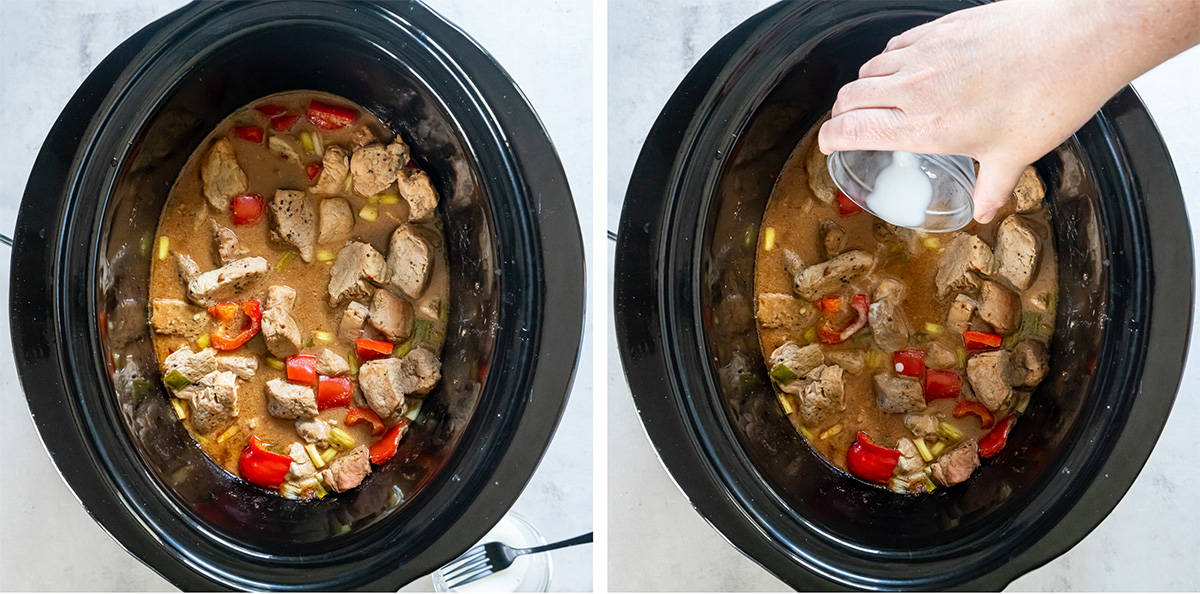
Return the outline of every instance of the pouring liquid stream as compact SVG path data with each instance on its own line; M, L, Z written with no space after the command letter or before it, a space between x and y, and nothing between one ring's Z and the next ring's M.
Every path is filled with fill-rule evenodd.
M867 207L878 217L894 225L912 228L919 227L926 221L926 212L933 200L933 185L927 173L923 171L915 154L900 151L892 153L892 162L881 171L875 181L874 188L865 199Z

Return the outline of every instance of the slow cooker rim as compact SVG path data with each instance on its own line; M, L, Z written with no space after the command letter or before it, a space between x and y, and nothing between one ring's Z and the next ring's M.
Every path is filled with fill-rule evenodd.
M497 488L481 490L478 494L494 492L498 495L488 510L477 499L472 506L463 508L461 518L476 516L480 527L458 534L454 554L468 547L501 516L522 489L544 451L565 404L579 350L579 337L582 331L582 269L576 263L582 261L582 244L570 199L570 193L556 153L527 101L495 61L460 31L421 5L414 2L405 18L427 20L427 27L441 27L443 34L454 33L459 39L458 57L469 50L474 52L463 59L474 64L457 64L464 76L473 69L479 81L487 79L491 89L473 89L480 104L493 108L497 133L502 130L511 146L506 155L527 205L536 199L552 205L565 200L568 209L526 209L540 217L541 244L536 234L531 237L530 255L538 251L547 265L541 289L551 296L542 313L542 322L562 322L531 328L524 339L542 352L537 356L543 361L528 384L535 394L561 393L563 397L539 399L539 407L530 407L511 437L512 442L535 447L521 453L510 447L497 462L498 468L520 468L513 475L522 478ZM22 213L23 224L40 213L31 212L33 190L55 137L71 118L66 117L89 93L104 88L99 79L110 79L131 54L140 53L139 47L154 43L153 35L166 24L203 12L203 7L191 5L160 19L123 44L86 81L67 108L38 159ZM24 333L16 305L23 302L20 294L28 293L16 280L21 273L15 266L13 289L13 339L16 352L23 352ZM431 560L422 568L414 564L393 575L405 581L434 568L439 563ZM61 447L43 441L69 485L81 485L60 464ZM28 223L19 227L15 252L19 261L30 240ZM215 583L177 574L168 578L180 584L211 588ZM133 554L148 561L159 573L165 573L158 550L148 555L145 549ZM543 168L522 181L520 162L533 159ZM103 505L103 514L89 505L88 510L115 537L116 533L101 515L110 513L113 506ZM48 429L46 414L38 414L33 392L27 392L41 432ZM31 361L22 360L22 377L29 387ZM79 171L85 147L79 147L71 171ZM377 583L395 585L394 579L382 579ZM573 334L561 330L574 327L580 330ZM103 484L105 476L91 477ZM76 449L91 453L83 444ZM76 414L68 406L65 414ZM126 58L113 62L118 54ZM76 492L82 500L89 496Z
M782 4L764 11L736 29L714 47L693 70L679 87L664 110L647 140L644 150L638 161L637 167L630 183L630 190L628 195L629 205L637 204L636 197L651 196L662 199L655 191L647 191L647 188L657 189L665 185L668 189L665 193L670 194L672 188L677 188L679 182L680 164L691 156L694 150L694 145L682 150L673 139L665 138L661 129L667 127L674 129L685 128L689 131L682 136L689 141L694 140L690 128L695 125L695 120L699 118L697 105L704 106L718 88L723 92L727 89L727 85L714 83L707 79L699 81L694 79L701 79L700 71L705 71L703 76L715 79L720 75L713 75L714 72L722 72L726 69L737 69L737 60L728 57L723 65L719 63L722 59L715 57L718 53L727 55L735 52L728 52L729 48L720 48L724 44L737 45L730 40L737 38L739 44L750 34L751 24L755 19L759 19L768 13L774 14L778 12ZM644 428L655 444L660 457L669 470L672 466L671 459L677 455L658 445L663 441L681 441L677 425L687 425L687 421L676 417L684 415L675 411L662 411L662 407L666 405L667 398L656 396L652 397L641 392L651 389L648 385L639 391L639 387L647 378L643 377L639 378L638 371L639 363L629 351L631 341L637 340L639 349L646 350L645 336L639 332L637 337L630 337L631 329L622 322L622 307L644 296L639 294L636 298L625 293L621 286L622 282L629 282L631 275L620 269L625 268L619 259L618 266L616 295L617 301L617 313L619 325L619 337L622 343L622 357L635 399L638 403ZM642 243L648 244L652 250L657 249L653 254L652 262L661 263L664 254L662 245L666 240L660 236L656 239L648 239L646 235L662 234L662 221L654 218L656 214L650 214L651 221L648 223L644 220L635 220L633 209L627 205L622 220L622 237L619 253L628 255L631 248ZM682 477L673 472L673 478L693 503L711 523L715 523L714 518L704 511L701 501L706 502L714 498L706 494L702 496L693 496L700 487L688 490L688 483L693 482L702 483L706 481L692 481L690 477ZM671 416L671 426L665 429L660 426L659 419L650 417L653 412L665 412ZM693 100L693 104L685 107L677 106L681 101L681 95L706 95L705 99L701 101ZM650 163L659 155L668 155L675 154L677 159L675 163ZM684 441L694 448L697 437L684 428ZM673 334L664 327L660 329L661 339L664 343L672 340ZM643 234L638 228L642 223L655 225L655 230ZM672 372L672 367L668 365L658 372L668 377ZM664 283L657 279L658 283L655 290L661 293L669 283ZM661 304L655 304L655 315L661 317ZM656 173L668 178L665 183L656 177ZM672 355L669 349L665 349L665 358L670 359ZM691 302L693 307L698 307L698 300L693 298ZM1079 540L1086 533L1085 529L1072 543ZM997 583L1001 585L1013 577L1010 576ZM1040 562L1051 559L1056 553L1052 553ZM717 498L723 505L726 501L726 497ZM734 542L735 538L726 534L726 539ZM706 476L711 473L711 469L704 467ZM654 350L653 354L663 356L662 352ZM655 148L655 153L651 156L649 148ZM719 64L708 64L710 58ZM1040 563L1035 560L1029 568ZM641 211L654 211L643 207ZM689 468L689 473L694 473L694 468ZM1175 195L1179 194L1176 183ZM1147 116L1146 121L1153 128ZM800 6L796 11L805 10ZM761 564L765 563L760 559L756 559ZM1187 231L1185 226L1183 231L1186 236ZM1186 332L1183 338L1186 345ZM663 172L664 166L669 173ZM661 385L655 388L661 391ZM658 434L660 439L653 439ZM761 34L761 30L753 33ZM720 484L716 488L720 492ZM812 584L804 584L810 588ZM764 24L761 29L767 29ZM671 214L664 217L669 219ZM663 126L669 122L670 126ZM1173 180L1173 171L1170 176ZM691 401L685 398L684 402ZM669 205L664 208L669 210ZM631 236L637 235L636 239ZM1167 162L1169 166L1169 156Z

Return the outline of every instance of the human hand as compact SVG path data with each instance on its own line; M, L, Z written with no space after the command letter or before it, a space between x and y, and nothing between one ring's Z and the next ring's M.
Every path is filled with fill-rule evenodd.
M891 38L884 51L861 66L859 79L844 86L818 136L820 149L827 154L841 150L887 150L971 156L980 163L974 198L976 220L987 223L1008 199L1022 170L1073 134L1120 88L1147 69L1200 41L1200 0L1143 0L1132 2L1117 0L1009 0L955 12Z

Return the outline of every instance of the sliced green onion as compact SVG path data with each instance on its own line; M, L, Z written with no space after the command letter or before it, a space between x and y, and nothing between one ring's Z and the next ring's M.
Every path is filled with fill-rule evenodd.
M196 343L197 347L202 350L209 347L211 343L211 338L210 334L206 333L197 338Z
M325 465L325 460L314 444L306 444L304 448L315 468L323 468Z
M917 437L913 442L921 457L925 462L929 462L933 459L933 455L927 446L923 438Z
M924 327L925 333L931 336L940 336L944 332L944 328L942 325L930 322L925 322Z
M818 437L819 440L824 440L829 438L838 434L843 430L843 426L839 423L829 428L820 434Z
M131 385L132 389L132 399L135 406L140 405L149 395L151 389L151 385L149 381L142 379L138 379L133 381Z
M275 271L281 271L296 257L296 253L292 251L288 251L281 257L275 266Z
M169 238L166 236L160 236L157 245L157 258L160 260L165 260L169 254Z
M800 426L800 430L803 436L807 439L811 441L815 440L815 437L811 430L804 426Z
M347 193L351 190L353 183L353 173L348 173L345 181L343 191Z
M325 464L327 464L333 460L339 453L337 449L330 447L321 452L321 456Z
M954 441L961 440L964 436L960 430L947 422L943 421L938 425L937 433L949 440Z
M405 415L406 418L411 422L416 422L424 402L424 398L420 399L415 399L416 401L415 405L410 405Z
M770 374L773 379L781 385L786 385L798 378L797 374L784 364L781 363L776 365L771 369Z
M316 260L324 262L332 261L335 257L332 251L327 249L318 249L315 254Z
M910 341L914 344L922 344L926 343L930 340L927 334L921 333L915 333L910 336Z
M216 438L217 443L222 443L227 440L238 432L238 426L235 424L229 427Z
M391 355L395 358L402 358L408 354L414 347L413 342L411 339L396 346Z
M172 399L172 405L179 420L185 420L188 416L188 409L186 401L179 399Z
M268 356L266 360L267 365L277 370L283 370L285 367L285 363L282 361L274 357Z
M809 327L805 332L803 336L804 340L808 343L812 343L816 341L817 338L816 329L815 327Z
M330 431L330 435L328 439L329 444L340 450L350 448L355 445L355 440L349 433L338 427L331 427Z
M347 360L349 368L349 373L353 376L358 374L359 368L359 363L355 354L351 353L348 357Z
M359 213L360 218L369 221L375 221L378 217L378 208L372 204L368 204L363 206Z
M936 237L930 236L922 240L923 245L928 249L939 249L941 246L940 240Z
M946 446L945 442L937 441L930 449L930 454L935 457L939 455L945 448Z
M318 330L313 333L314 339L323 342L328 343L334 341L334 335L327 331Z
M323 157L325 150L324 151L323 141L322 137L319 131L313 131L312 136L314 147L314 151L319 157Z
M966 364L966 353L963 347L960 346L955 349L956 365L957 368L965 368Z
M932 492L937 488L935 483L927 477L924 481L925 487L927 493Z
M373 194L367 198L367 203L373 205L377 205L380 201L380 194Z
M758 228L757 224L751 224L747 229L744 236L744 245L748 248L752 247L755 244L758 233Z
M328 495L328 492L325 488L322 482L320 480L316 481L315 491L317 499L322 499Z
M882 351L876 348L870 348L867 353L866 362L869 368L875 369L880 367L883 363L885 355Z
M153 234L147 233L142 235L139 241L139 253L143 256L148 256L153 243Z
M315 152L315 147L312 136L309 132L305 131L300 133L300 138L301 142L305 150L309 152Z
M775 237L776 233L773 227L769 226L765 228L763 233L764 237L764 251L770 251L773 249L775 242Z
M391 205L398 204L400 199L398 195L389 193L381 196L380 199L380 204L387 205Z
M164 375L163 380L166 385L173 390L177 391L185 387L191 383L189 379L181 372L177 369L171 369Z
M791 401L792 400L791 395L779 393L778 398L784 411L786 415L792 414L795 410L794 406Z
M1024 413L1030 401L1031 397L1031 393L1022 393L1017 403L1014 408L1015 411L1019 413Z

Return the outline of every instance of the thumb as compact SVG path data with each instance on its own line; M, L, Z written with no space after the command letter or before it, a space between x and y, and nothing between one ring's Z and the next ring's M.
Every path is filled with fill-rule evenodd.
M983 224L990 222L994 217L996 212L1008 201L1025 165L1015 165L992 162L981 162L973 194L975 220Z

